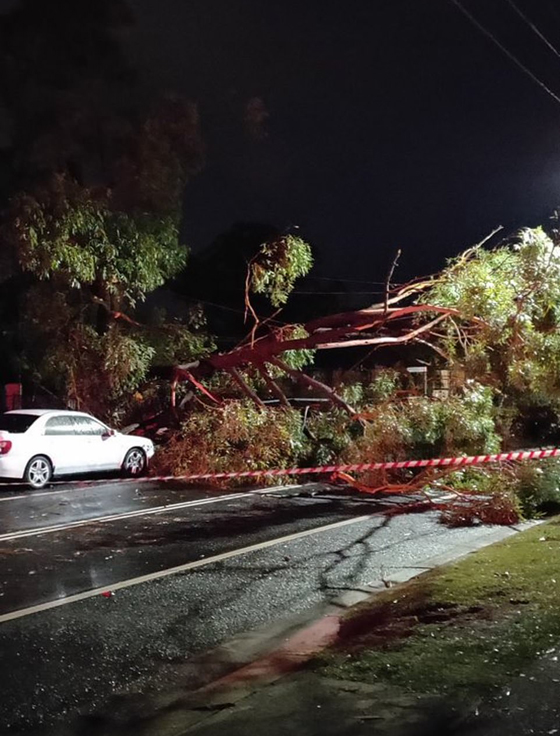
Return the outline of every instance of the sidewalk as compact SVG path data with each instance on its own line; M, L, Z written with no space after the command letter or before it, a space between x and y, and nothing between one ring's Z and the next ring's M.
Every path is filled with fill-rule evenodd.
M438 713L439 704L431 698L421 698L402 692L397 692L382 685L372 685L328 679L307 671L302 671L261 688L251 695L222 710L196 722L187 731L153 731L154 736L178 736L182 733L200 736L245 736L250 733L283 736L287 733L303 736L368 736L372 734L441 733L436 720L442 725L448 714ZM223 703L228 699L224 692ZM424 732L424 724L430 727Z
M424 736L441 734L463 736L513 736L540 735L560 733L560 665L557 650L532 665L524 677L517 677L499 699L492 704L474 703L469 707L453 708L442 697L414 695L382 684L376 685L329 679L308 671L302 671L261 687L248 696L236 698L241 694L237 688L222 691L206 702L207 714L190 712L191 724L186 728L179 723L184 717L175 712L177 729L173 729L171 718L165 728L162 722L157 730L144 730L141 736L177 736L189 734L200 736L245 736L250 733L280 736L291 733L301 736Z
M533 663L526 673L514 679L498 698L487 704L477 700L455 708L445 697L413 694L385 683L371 684L327 678L308 668L297 660L308 656L309 646L300 639L301 650L295 649L295 641L281 651L190 695L173 702L155 718L126 732L143 736L244 736L250 735L283 736L287 733L303 736L424 736L440 734L471 736L522 736L560 733L560 663L557 649L551 649L545 657ZM123 730L103 731L103 736L122 736Z

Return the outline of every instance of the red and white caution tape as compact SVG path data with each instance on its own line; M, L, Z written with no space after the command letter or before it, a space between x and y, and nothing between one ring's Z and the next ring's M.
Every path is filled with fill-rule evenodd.
M302 468L238 471L217 473L194 474L179 476L162 476L146 478L146 480L158 481L173 480L216 480L258 477L275 477L314 474L330 474L336 472L357 472L435 467L459 467L489 463L542 459L560 456L560 448L544 450L534 450L516 451L505 453L447 458L438 458L415 460L333 465Z
M501 463L514 461L537 460L556 457L560 457L560 447L551 449L515 451L504 453L469 456L413 460L331 465L301 468L297 467L281 469L234 471L230 472L133 477L114 480L109 479L89 481L80 481L78 485L86 485L111 482L161 482L177 480L186 481L221 480L248 478L264 478L290 476L331 474L336 472L347 473L351 472L357 473L380 470L391 470L439 467L460 467L492 463ZM65 483L68 481L58 481L54 483Z

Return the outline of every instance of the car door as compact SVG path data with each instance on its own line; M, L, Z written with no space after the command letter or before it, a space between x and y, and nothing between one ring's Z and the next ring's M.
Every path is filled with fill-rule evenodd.
M79 432L84 436L86 450L85 469L89 472L104 470L110 470L119 468L122 462L122 449L118 440L118 436L92 417L82 415L75 417Z
M45 424L42 442L46 453L52 460L56 474L62 474L77 473L83 470L83 465L87 457L87 449L84 437L79 433L73 415L58 415L48 418Z

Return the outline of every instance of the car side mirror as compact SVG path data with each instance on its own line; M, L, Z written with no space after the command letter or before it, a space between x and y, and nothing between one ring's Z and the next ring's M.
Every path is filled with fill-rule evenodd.
M105 438L115 436L116 432L114 429L109 429L109 428L103 433L102 437Z

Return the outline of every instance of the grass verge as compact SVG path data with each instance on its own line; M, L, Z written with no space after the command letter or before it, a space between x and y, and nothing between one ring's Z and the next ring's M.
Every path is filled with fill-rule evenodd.
M560 641L560 516L515 536L505 541L479 551L456 563L427 573L405 585L387 591L353 610L343 621L338 643L313 663L319 674L340 679L393 684L418 693L446 693L462 699L488 694L504 685L527 668L532 661Z

